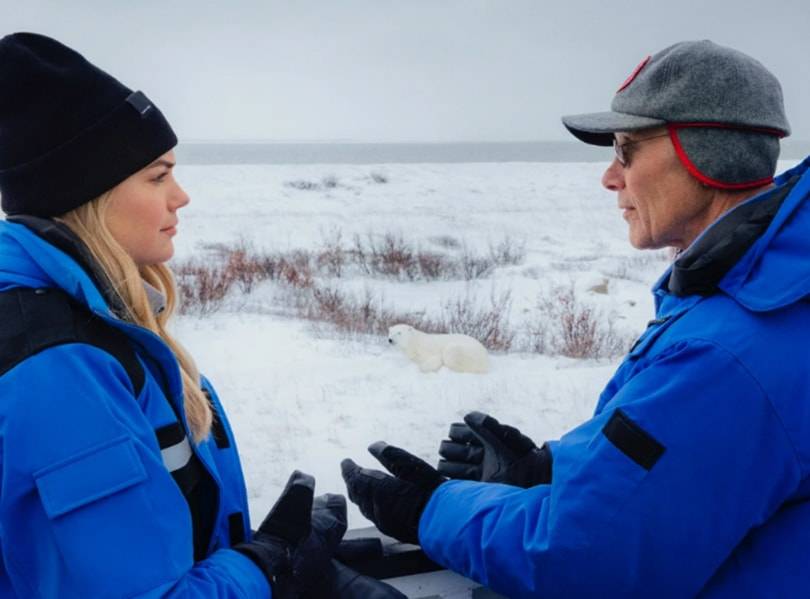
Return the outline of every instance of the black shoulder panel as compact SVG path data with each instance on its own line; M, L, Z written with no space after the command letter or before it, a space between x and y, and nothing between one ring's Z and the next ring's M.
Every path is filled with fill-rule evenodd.
M27 358L53 346L77 342L92 345L114 356L125 369L130 379L136 398L142 389L145 381L145 373L126 335L75 302L65 293L60 290L48 288L16 288L0 293L0 376Z

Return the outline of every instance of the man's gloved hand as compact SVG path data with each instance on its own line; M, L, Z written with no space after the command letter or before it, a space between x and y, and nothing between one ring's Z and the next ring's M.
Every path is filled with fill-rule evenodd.
M548 443L538 448L535 443L516 428L500 424L495 418L475 410L464 417L465 423L452 423L449 432L450 439L441 441L439 453L442 458L438 465L438 472L448 477L502 483L528 488L540 484L551 483L552 457Z
M379 471L362 468L350 459L344 459L341 463L342 474L347 487L349 499L357 504L364 516L373 522L381 532L405 542L418 544L418 525L423 511L435 489L447 480L426 462L397 447L380 442L369 445L369 451L394 477Z

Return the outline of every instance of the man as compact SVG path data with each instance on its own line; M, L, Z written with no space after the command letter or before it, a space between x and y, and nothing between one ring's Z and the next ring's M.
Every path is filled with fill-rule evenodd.
M539 450L527 437L481 413L470 413L454 442L443 446L445 472L469 468L483 481L451 480L403 450L378 442L369 449L395 476L361 468L349 459L342 466L350 497L383 532L420 544L432 559L510 597L765 597L810 597L810 476L810 302L810 159L773 180L780 138L789 133L779 82L759 62L734 50L705 41L678 43L644 60L615 94L611 112L562 118L566 128L585 143L614 146L616 155L601 182L617 194L634 248L675 247L679 257L654 286L656 317L630 351L599 398L593 418Z

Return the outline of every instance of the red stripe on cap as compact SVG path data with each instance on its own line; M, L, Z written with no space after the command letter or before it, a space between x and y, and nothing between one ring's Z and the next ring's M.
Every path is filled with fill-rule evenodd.
M773 183L773 177L768 177L763 179L741 183L727 183L708 177L699 170L690 159L686 153L678 137L677 132L678 128L700 127L698 126L706 127L715 126L712 124L668 124L667 127L671 141L680 160L690 174L703 183L712 187L730 190L741 190L759 187ZM738 127L733 127L717 124L718 128L741 129Z
M649 55L639 63L628 77L622 84L619 88L616 93L620 92L630 85L640 72L646 65L651 59L651 55Z

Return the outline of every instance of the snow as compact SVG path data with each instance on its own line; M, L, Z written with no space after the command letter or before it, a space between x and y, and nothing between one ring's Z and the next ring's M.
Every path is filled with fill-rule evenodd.
M203 253L214 244L243 240L263 250L317 249L339 230L346 244L356 235L394 233L419 246L449 253L436 239L449 236L466 246L483 252L506 237L526 244L526 259L519 265L499 268L485 279L474 281L407 282L367 277L340 278L332 281L349 290L371 289L396 307L437 311L444 300L471 292L484 300L493 292L512 291L514 324L529 316L538 294L554 285L574 285L579 297L613 316L627 337L641 333L653 312L649 288L668 263L666 251L640 252L630 247L614 195L599 185L604 163L483 163L479 164L298 165L177 166L177 177L193 200L181 213L176 258L182 260ZM491 372L483 376L446 371L426 375L383 338L343 336L283 314L276 285L264 282L247 298L233 298L224 310L204 317L178 316L173 329L217 389L234 429L246 476L252 521L257 524L274 502L293 468L314 474L318 492L346 493L339 471L339 461L347 456L368 467L378 467L365 448L376 439L399 445L435 464L438 446L450 424L475 408L520 428L539 444L563 433L589 417L600 392L621 358L597 361L524 353L493 354ZM367 526L367 522L351 504L349 528ZM372 175L382 175L388 182L377 183ZM314 190L291 184L306 181Z

